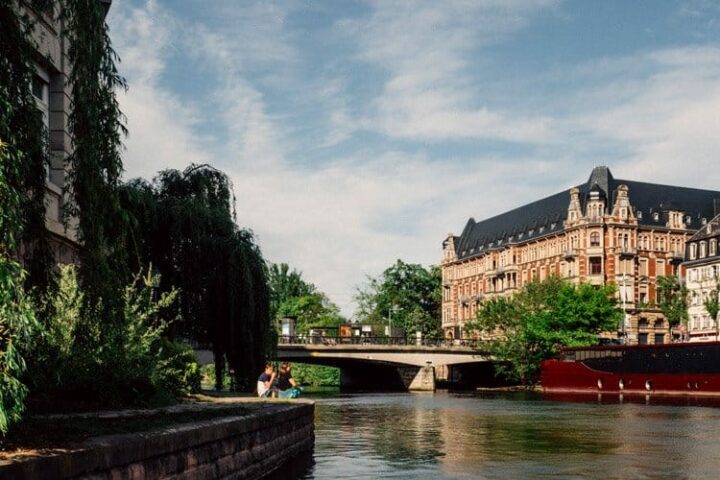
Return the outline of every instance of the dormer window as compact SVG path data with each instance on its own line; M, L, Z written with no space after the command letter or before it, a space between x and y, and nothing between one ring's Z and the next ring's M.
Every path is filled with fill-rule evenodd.
M542 226L539 228L539 232L541 233L544 232L545 228L546 227Z
M555 228L557 224L554 222L552 223L551 223L550 227L551 229L555 229Z
M716 255L716 242L717 241L711 240L709 242L709 255L712 256Z
M656 211L653 215L653 220L657 222L658 220L659 222L659 213L657 212Z
M706 242L702 241L699 245L699 257L702 258L706 257L707 256L706 251Z
M685 223L688 225L690 225L692 220L690 215L686 215L688 216L685 216Z
M689 256L691 260L694 260L695 259L697 254L696 255L697 249L697 245L693 243L693 244L690 245L689 250Z
M529 229L528 236L532 236L534 233L534 229L531 229L530 231Z
M642 212L640 211L639 210L636 214L636 216L638 220L642 220L643 216Z

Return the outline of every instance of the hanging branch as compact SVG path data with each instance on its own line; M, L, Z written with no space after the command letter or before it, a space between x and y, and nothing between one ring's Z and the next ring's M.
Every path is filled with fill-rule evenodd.
M69 48L68 55L71 66L69 81L72 87L72 99L69 127L74 143L74 150L70 158L69 192L72 203L67 213L79 217L78 237L80 242L80 273L87 305L95 305L102 298L108 312L112 310L115 302L119 299L122 286L129 275L123 252L124 246L122 242L127 225L127 217L120 206L119 195L120 180L123 169L121 154L123 138L127 133L116 96L116 89L127 89L125 80L118 72L115 63L119 60L111 45L101 3L96 0L64 0L61 16L66 23Z

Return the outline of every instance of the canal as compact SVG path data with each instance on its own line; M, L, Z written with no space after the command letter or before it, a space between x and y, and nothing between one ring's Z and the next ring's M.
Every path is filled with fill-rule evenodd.
M592 478L612 479L629 478L717 478L720 470L720 408L703 406L652 405L652 400L644 399L590 398L583 402L552 401L533 393L490 395L439 392L434 394L411 394L325 395L316 397L316 443L312 461L297 477L303 479L376 478L459 479Z

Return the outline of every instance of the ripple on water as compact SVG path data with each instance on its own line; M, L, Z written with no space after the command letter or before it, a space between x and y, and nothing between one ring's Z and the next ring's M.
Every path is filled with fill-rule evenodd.
M398 394L340 395L316 399L316 442L313 465L301 478L314 479L356 478L481 479L534 478L688 478L716 478L720 467L720 409L609 403L568 403L541 400L537 395L518 394L497 396L438 394Z

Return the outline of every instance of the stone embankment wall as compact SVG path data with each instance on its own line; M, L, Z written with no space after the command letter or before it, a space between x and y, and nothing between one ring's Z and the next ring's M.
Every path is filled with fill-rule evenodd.
M223 418L183 425L152 432L115 435L91 439L79 449L64 453L49 455L0 466L0 479L90 479L94 480L117 479L158 479L162 478L203 480L208 479L260 479L297 456L311 452L314 445L314 405L310 402L292 403L273 403L248 415Z

